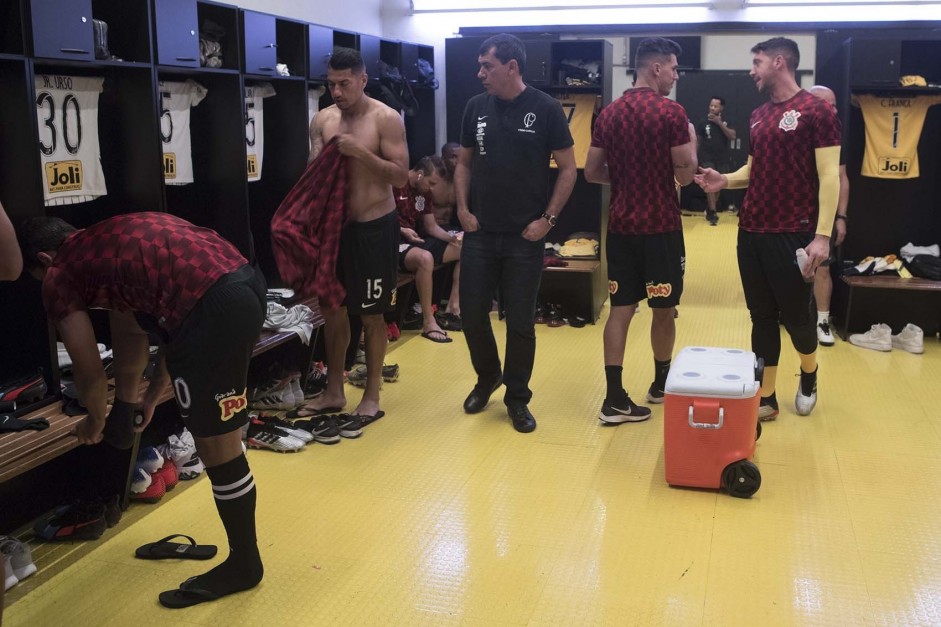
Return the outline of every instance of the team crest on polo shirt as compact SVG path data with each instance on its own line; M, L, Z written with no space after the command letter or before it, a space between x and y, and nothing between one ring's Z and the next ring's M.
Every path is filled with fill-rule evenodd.
M424 212L425 208L425 196L417 196L415 200L415 207L417 212Z
M801 115L800 111L792 110L786 110L783 114L778 127L786 132L794 131L798 126L798 119Z
M519 128L518 131L528 133L535 133L535 131L531 128L536 120L536 116L534 112L529 112L524 115L523 120L523 124L525 128Z

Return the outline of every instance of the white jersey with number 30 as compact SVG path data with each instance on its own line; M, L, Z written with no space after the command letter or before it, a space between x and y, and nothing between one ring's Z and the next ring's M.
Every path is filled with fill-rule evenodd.
M98 133L98 101L104 78L41 74L35 76L36 101L39 133L39 145L42 168L44 201L47 206L80 203L107 194L104 174L101 166Z

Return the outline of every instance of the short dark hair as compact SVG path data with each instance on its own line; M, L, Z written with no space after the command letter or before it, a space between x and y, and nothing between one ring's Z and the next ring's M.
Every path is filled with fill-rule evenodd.
M635 67L639 68L647 66L654 57L665 58L675 54L678 58L682 52L682 47L674 41L666 38L655 37L642 40L637 49L635 57Z
M28 218L21 222L17 230L17 239L22 252L24 264L28 271L42 267L37 255L42 252L58 250L66 238L78 229L58 217L40 216L38 217Z
M452 151L456 152L460 150L461 146L458 142L449 141L442 146L441 151L442 155L446 151Z
M710 98L710 102L713 100L718 100L723 107L726 105L726 101L722 97L718 96L713 96Z
M430 155L422 158L417 162L414 169L422 172L427 176L431 175L434 171L441 177L444 178L448 176L448 172L447 167L444 161L441 157L434 155Z
M478 52L479 57L485 55L494 49L493 55L504 65L515 59L519 68L520 74L524 74L526 63L526 55L525 46L520 39L510 34L502 33L491 37L485 40L481 45Z
M365 64L360 53L357 50L338 46L334 48L328 64L329 68L336 70L341 70L350 69L355 75L365 71Z
M771 57L779 55L783 56L786 62L787 67L791 72L795 72L798 67L800 59L800 54L798 46L796 42L788 38L780 37L776 37L756 44L751 50L752 54L763 53Z

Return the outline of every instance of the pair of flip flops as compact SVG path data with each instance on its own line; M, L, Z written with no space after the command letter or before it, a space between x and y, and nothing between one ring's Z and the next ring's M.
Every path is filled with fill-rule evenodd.
M341 407L326 407L319 409L309 409L302 406L298 408L288 411L285 416L288 419L306 418L324 416L341 412L345 408Z
M456 314L444 312L444 313L438 312L435 317L438 323L441 328L447 331L462 331L463 329L462 320L460 316Z
M155 542L144 544L135 551L135 558L152 560L171 559L183 559L206 560L213 558L217 553L217 547L213 545L199 545L192 537L181 534L174 534ZM197 577L190 577L178 589L161 592L158 599L162 605L169 608L179 609L218 599L221 596L208 590L195 588L192 584ZM188 543L171 542L176 538L184 538Z

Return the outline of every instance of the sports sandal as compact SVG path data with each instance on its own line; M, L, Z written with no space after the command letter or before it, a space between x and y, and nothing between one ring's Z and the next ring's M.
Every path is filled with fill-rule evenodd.
M217 552L217 547L213 545L198 545L192 537L181 534L174 534L155 542L143 545L136 550L135 557L142 559L158 560L163 559L184 559L205 560L213 558ZM190 544L181 544L169 541L175 538L185 538Z

